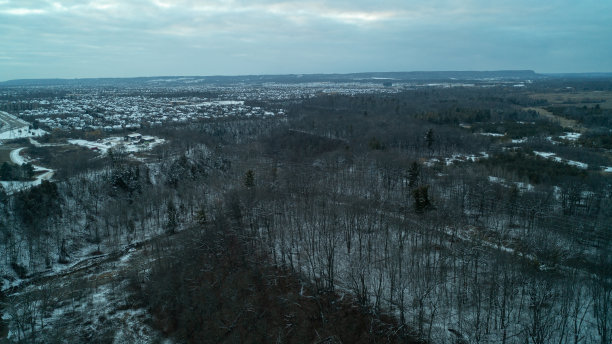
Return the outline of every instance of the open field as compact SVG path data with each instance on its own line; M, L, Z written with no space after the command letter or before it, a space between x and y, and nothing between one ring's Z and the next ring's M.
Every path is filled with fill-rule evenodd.
M586 128L578 123L577 121L569 119L564 117L558 116L543 108L537 107L528 107L523 109L526 111L533 110L542 116L552 120L558 122L562 127L571 129L580 132L585 132Z
M567 92L537 93L530 95L531 98L547 100L551 105L568 105L592 107L598 105L602 108L612 109L612 92L606 91L591 91L585 92L569 91Z

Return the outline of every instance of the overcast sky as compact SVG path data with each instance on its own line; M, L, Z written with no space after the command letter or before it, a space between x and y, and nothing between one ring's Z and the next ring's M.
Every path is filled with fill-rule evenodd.
M0 0L0 79L151 76L172 75L218 75L361 72L377 71L474 70L531 69L540 72L612 72L612 0L514 0L510 1L480 0L354 0L320 1L223 0L209 1L183 0L14 0Z

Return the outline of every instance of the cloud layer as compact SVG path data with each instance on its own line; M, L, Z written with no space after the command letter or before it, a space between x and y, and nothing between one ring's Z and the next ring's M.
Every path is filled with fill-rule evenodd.
M572 1L539 1L431 0L426 2L406 0L363 1L359 0L317 1L216 0L212 1L178 0L66 0L62 1L0 0L0 81L14 78L135 76L167 75L256 74L381 71L530 69L540 72L565 72L612 71L612 2L596 0Z

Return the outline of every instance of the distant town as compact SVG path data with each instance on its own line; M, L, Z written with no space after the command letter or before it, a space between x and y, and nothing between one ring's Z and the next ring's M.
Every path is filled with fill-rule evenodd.
M490 77L473 81L466 81L448 77L419 81L388 77L369 77L364 79L328 81L316 79L310 82L295 82L285 83L269 81L254 85L250 79L238 84L219 84L195 78L161 78L148 80L144 83L123 87L99 85L105 79L91 79L84 81L85 85L75 85L69 81L58 81L56 85L47 86L39 97L31 88L13 87L0 90L0 109L31 123L34 129L91 130L135 130L145 127L161 126L170 123L184 123L196 120L216 119L230 117L284 116L286 111L281 105L301 101L323 94L334 94L351 96L374 93L381 94L392 94L414 88L482 87L504 86L521 87L533 81L522 78L535 76L518 74L516 78L506 79ZM279 107L263 108L261 102L268 104L278 103ZM4 83L11 85L19 81Z

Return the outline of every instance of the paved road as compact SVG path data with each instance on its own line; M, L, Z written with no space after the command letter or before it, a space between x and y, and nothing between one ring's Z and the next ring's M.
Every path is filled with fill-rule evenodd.
M18 128L21 128L25 126L29 126L30 124L20 119L5 112L1 111L0 112L0 123L2 123L2 126L0 126L0 133L3 132Z

